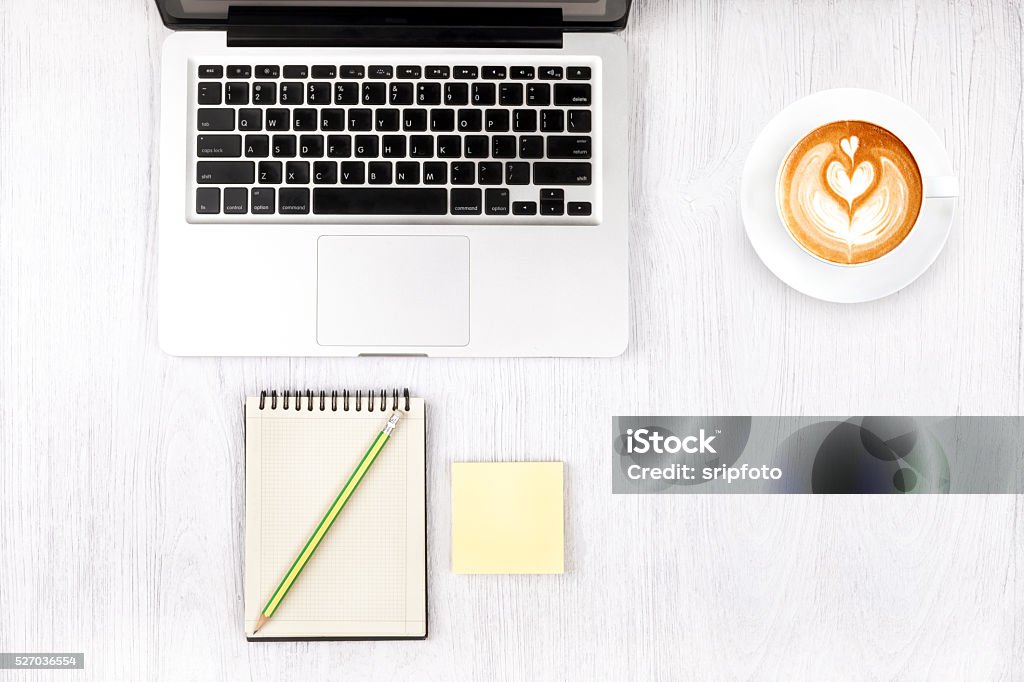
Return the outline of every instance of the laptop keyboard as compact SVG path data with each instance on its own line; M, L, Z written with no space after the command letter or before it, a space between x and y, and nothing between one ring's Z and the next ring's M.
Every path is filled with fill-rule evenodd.
M593 224L597 211L594 171L599 165L594 113L595 89L592 67L579 62L555 65L363 64L202 64L195 65L190 187L195 198L191 222L355 222L396 217L395 222Z

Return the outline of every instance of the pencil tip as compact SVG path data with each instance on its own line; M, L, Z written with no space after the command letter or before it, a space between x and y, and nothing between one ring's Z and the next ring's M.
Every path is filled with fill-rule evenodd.
M262 628L265 623L269 621L268 617L262 614L261 614L259 619L253 632L254 635L257 632Z

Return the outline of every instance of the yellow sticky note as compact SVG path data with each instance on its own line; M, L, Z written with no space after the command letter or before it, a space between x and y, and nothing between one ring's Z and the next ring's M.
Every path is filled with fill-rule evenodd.
M564 572L563 474L563 464L559 462L482 463L467 462L452 464L452 571L464 574L551 574Z

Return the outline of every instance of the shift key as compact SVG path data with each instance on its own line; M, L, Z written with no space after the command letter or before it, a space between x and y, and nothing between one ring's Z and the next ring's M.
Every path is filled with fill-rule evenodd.
M199 161L197 165L197 171L196 175L198 184L253 184L255 179L255 163L247 161L230 162L226 161Z
M536 162L534 166L534 184L541 186L553 186L588 185L592 184L592 168L590 163L552 163Z

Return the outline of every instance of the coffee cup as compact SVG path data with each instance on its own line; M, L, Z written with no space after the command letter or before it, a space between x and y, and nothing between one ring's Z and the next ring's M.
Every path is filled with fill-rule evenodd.
M918 225L924 202L932 199L957 197L957 179L949 175L926 176L909 146L902 139L879 122L859 119L841 119L824 123L809 130L792 145L778 169L775 192L778 214L789 235L804 252L830 265L846 267L870 264L884 258L901 246Z

